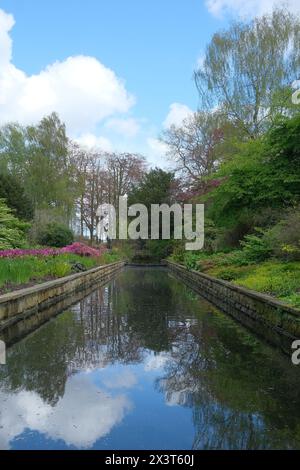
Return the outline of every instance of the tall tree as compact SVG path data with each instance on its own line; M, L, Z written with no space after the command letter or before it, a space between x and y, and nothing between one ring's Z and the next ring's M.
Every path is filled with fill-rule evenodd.
M10 174L18 178L19 181L24 184L24 180L26 173L26 166L28 159L27 130L17 123L9 123L0 128L0 174Z
M49 116L44 118L36 127L29 127L27 131L28 135L28 158L26 176L26 186L36 209L48 207L53 208L61 212L69 221L73 207L75 194L74 195L73 173L74 169L69 159L68 146L68 139L66 133L65 125L61 122L57 114L55 112Z
M109 179L108 183L109 185L109 200L106 202L112 203L117 209L118 205L118 197L127 194L142 180L145 173L146 167L146 162L144 157L138 154L124 153L108 153L106 156L106 162Z
M271 14L255 19L248 24L237 22L232 25L228 31L222 31L215 34L207 48L203 64L195 73L195 79L199 92L202 106L210 109L217 108L222 111L251 138L255 137L271 125L277 113L293 109L291 99L292 89L287 90L295 79L299 78L300 64L300 23L299 18L283 10L276 10Z
M161 139L168 147L167 155L175 162L175 171L181 175L188 184L200 188L205 186L205 181L203 178L211 175L217 169L221 156L217 148L224 138L225 126L220 116L216 113L197 112L186 119L180 127L173 125L163 132Z

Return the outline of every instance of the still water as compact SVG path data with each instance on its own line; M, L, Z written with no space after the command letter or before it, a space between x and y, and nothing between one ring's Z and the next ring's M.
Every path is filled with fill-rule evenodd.
M56 317L8 350L7 365L0 367L0 449L233 449L300 448L300 367L293 366L290 360L262 342L227 316L202 299L165 269L126 268L117 278Z

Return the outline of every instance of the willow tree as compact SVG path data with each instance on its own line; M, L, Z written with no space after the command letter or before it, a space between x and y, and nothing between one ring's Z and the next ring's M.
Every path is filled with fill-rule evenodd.
M257 18L247 24L240 22L234 23L228 30L216 33L207 47L203 64L195 73L195 80L200 95L201 107L221 110L252 139L271 126L275 116L279 113L290 113L294 110L291 97L293 92L291 86L294 80L300 77L300 19L284 10L275 10L272 14Z

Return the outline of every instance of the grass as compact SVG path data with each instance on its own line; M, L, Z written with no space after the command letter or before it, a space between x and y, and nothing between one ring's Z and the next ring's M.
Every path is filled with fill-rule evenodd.
M72 273L74 264L79 263L87 269L91 268L97 265L99 261L95 258L89 257L82 257L78 255L70 254L64 254L60 255L47 257L27 256L20 258L6 258L0 259L0 288L10 290L15 284L16 286L34 282L38 283L49 278L57 278L65 276Z

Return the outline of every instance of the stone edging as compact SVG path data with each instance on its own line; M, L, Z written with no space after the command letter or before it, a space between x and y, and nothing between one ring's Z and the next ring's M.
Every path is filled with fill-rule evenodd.
M283 351L289 354L291 353L291 342L295 339L300 337L300 310L289 306L271 297L230 283L200 272L188 269L181 265L168 260L167 262L169 269L209 301L225 312L229 314L267 340L276 346L280 346Z
M41 311L60 301L70 294L87 288L99 281L106 279L109 280L114 274L122 269L124 262L117 262L110 264L100 266L81 273L71 275L51 281L46 282L35 286L16 291L0 296L0 331L12 324L18 321L24 317Z

